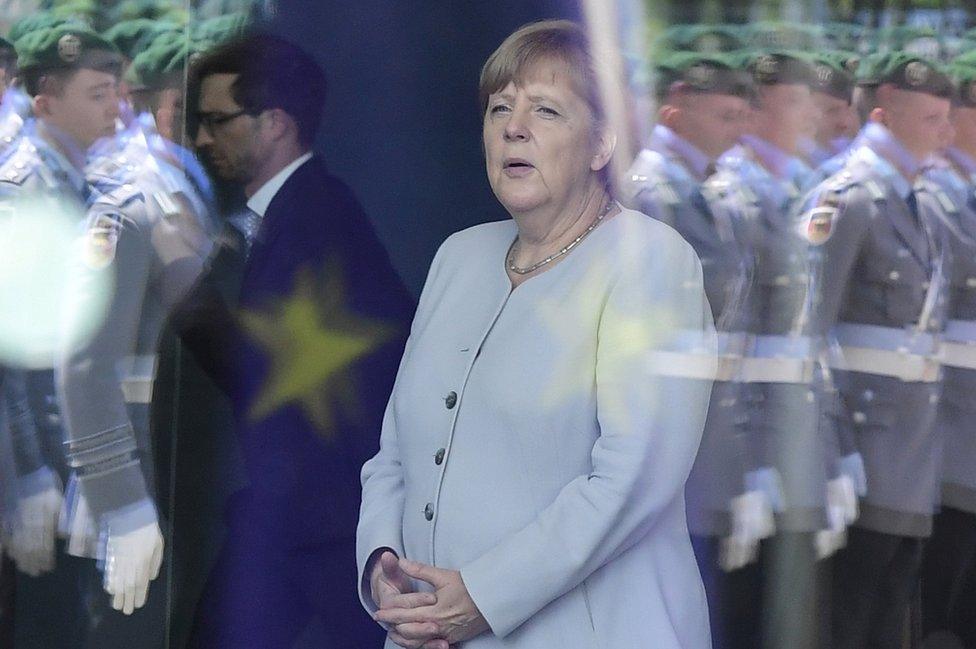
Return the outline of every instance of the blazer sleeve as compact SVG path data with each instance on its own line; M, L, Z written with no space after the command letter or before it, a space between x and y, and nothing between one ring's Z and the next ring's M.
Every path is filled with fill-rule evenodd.
M636 249L622 255L622 270L608 294L601 318L595 371L599 436L591 450L591 471L572 480L534 520L461 569L461 575L469 593L496 636L505 637L549 603L574 588L594 572L655 532L655 526L680 499L701 439L711 386L710 380L679 378L661 371L673 354L688 351L687 340L697 338L699 350L714 360L715 346L710 311L704 294L701 264L691 248L674 232L662 227L663 237L637 237Z
M402 535L402 524L405 496L403 468L400 460L397 430L397 415L395 407L398 387L405 363L411 352L413 337L418 324L424 321L429 305L431 288L436 282L444 249L449 245L445 241L434 257L422 292L390 397L385 410L380 436L380 448L376 455L366 462L361 470L362 499L357 530L356 552L361 602L368 612L373 613L378 610L373 599L366 569L370 559L375 551L382 548L389 548L399 556L405 556Z

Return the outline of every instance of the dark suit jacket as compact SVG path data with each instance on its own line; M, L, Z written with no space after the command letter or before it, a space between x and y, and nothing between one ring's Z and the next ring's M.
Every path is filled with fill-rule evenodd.
M314 157L296 170L271 201L244 268L238 308L267 314L296 290L296 275L310 272L316 279L317 292L323 291L327 273L337 273L345 294L343 309L357 316L393 326L395 334L380 349L355 363L341 378L351 399L330 402L333 424L328 431L315 426L300 404L290 403L259 419L251 417L252 407L269 380L271 360L266 350L241 331L238 337L231 393L251 486L249 496L231 514L261 527L286 545L305 545L337 537L354 537L360 504L359 472L363 463L378 451L378 439L385 404L389 396L413 312L413 302L391 264L365 213L347 186L327 173L324 164Z
M175 319L184 343L231 397L237 434L249 485L231 497L226 508L227 544L223 571L267 570L267 564L248 566L239 557L278 555L285 566L302 566L286 575L290 582L300 581L305 592L323 612L323 621L334 638L356 638L358 643L382 634L358 604L354 549L361 495L360 472L363 463L377 452L383 413L392 388L415 305L351 189L327 172L323 163L315 156L292 174L270 203L243 269L236 316L226 307L218 292L204 283ZM268 316L295 294L299 278L308 274L315 279L313 297L324 297L331 279L344 289L344 299L339 306L322 301L317 306L328 323L337 310L388 327L384 343L345 369L327 392L331 424L318 427L299 402L288 402L260 417L252 416L253 407L272 375L272 358L264 344L248 335L238 317L242 310ZM247 578L228 581L215 572L212 583L247 583ZM233 593L213 592L214 598L225 599Z

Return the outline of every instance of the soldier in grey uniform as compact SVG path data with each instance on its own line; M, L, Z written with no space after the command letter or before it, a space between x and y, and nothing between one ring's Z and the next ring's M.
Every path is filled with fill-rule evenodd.
M754 92L750 76L728 56L685 52L671 54L656 65L660 122L655 126L648 147L641 151L623 181L625 200L635 208L671 226L693 245L703 265L706 292L718 333L720 361L714 380L702 443L686 489L688 523L709 601L713 643L717 647L735 646L734 636L740 621L736 583L740 576L727 576L720 568L730 571L741 567L754 557L760 533L746 528L746 521L733 519L733 511L742 510L741 501L759 494L746 495L744 488L747 450L745 444L745 412L737 374L746 339L741 316L751 276L750 259L736 240L735 225L727 212L711 213L702 185L714 170L716 159L738 139Z
M140 130L128 135L117 152L93 163L90 178L95 192L86 223L86 268L80 279L82 284L97 276L111 275L114 288L105 321L84 343L66 349L57 369L59 399L64 413L67 453L74 472L68 505L70 544L82 554L105 561L105 588L112 597L113 607L128 614L146 604L150 582L158 575L163 555L163 540L155 492L149 414L159 337L171 310L184 298L199 276L211 248L205 201L167 152L151 145L157 133ZM149 631L164 628L164 599L161 592L142 613L142 637L125 646L156 646L162 637Z
M946 285L950 273L946 238L938 212L943 208L929 190L915 184L926 157L948 143L951 131L948 119L952 84L938 65L915 55L896 52L866 59L858 73L865 100L874 105L860 144L850 155L842 171L828 179L812 193L795 227L808 238L818 274L817 330L838 342L834 363L844 407L840 423L850 427L866 468L867 492L860 504L860 518L848 533L848 546L837 556L834 567L832 647L842 649L858 647L901 648L906 606L916 586L924 538L931 533L933 505L937 495L938 436L934 428L942 372L935 356L945 323Z
M926 170L925 178L944 209L939 213L950 236L952 271L949 277L950 294L949 317L943 337L941 359L944 366L944 385L936 422L938 434L943 440L941 484L941 511L935 516L932 536L925 549L921 583L923 635L928 636L941 632L951 632L967 646L976 644L976 629L970 607L973 597L974 563L976 555L976 400L976 235L976 63L953 63L948 69L958 89L951 115L955 133L953 144L942 152L939 161Z
M23 91L31 98L34 118L24 124L23 131L0 166L0 200L8 218L29 219L34 214L57 210L68 227L83 222L89 190L82 171L88 149L97 139L113 135L118 112L117 83L118 61L114 48L88 29L77 26L54 26L27 32L17 42L19 76ZM53 574L39 579L19 578L17 586L18 646L71 646L83 644L90 619L78 590L81 567L73 558L58 557ZM47 464L60 479L49 481L45 493L60 492L60 484L66 477L61 418L54 389L53 371L55 341L53 335L48 356L38 361L26 375L30 410ZM22 518L25 503L37 511L29 516L50 522L49 511L62 509L45 498L19 501L17 517ZM54 548L56 527L45 524L43 537L34 534L35 542L44 548ZM50 322L38 323L55 332L60 326L60 305L51 305Z
M844 152L849 146L860 125L852 105L852 94L854 86L854 74L860 59L853 53L836 51L827 51L813 53L814 77L812 86L813 100L817 105L820 116L818 120L811 124L811 133L800 141L801 156L811 168L816 169L832 158Z
M763 620L761 635L752 646L818 647L824 632L817 611L823 577L817 573L818 540L829 527L827 508L829 442L833 431L827 420L821 421L819 404L825 392L811 325L812 293L805 246L788 219L811 170L797 157L799 140L817 114L810 92L814 70L800 53L784 50L752 52L746 60L759 92L750 131L740 139L740 144L719 158L718 172L707 184L723 196L715 209L729 209L740 223L741 239L753 261L754 268L746 324L750 339L740 374L750 406L748 427L752 454L751 470L746 475L747 488L763 493L775 513L776 535L761 547L760 613ZM828 532L822 555L834 550L842 528ZM792 590L790 599L778 593L783 587Z

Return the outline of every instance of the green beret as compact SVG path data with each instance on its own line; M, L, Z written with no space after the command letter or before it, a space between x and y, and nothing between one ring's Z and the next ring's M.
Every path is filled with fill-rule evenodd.
M941 60L945 54L945 47L940 34L931 28L902 25L879 30L875 37L875 46L878 52L899 51L920 56L930 60Z
M71 24L63 24L55 27L31 31L15 43L19 58L18 62L20 70L27 70L32 68L51 69L68 69L92 67L101 67L113 59L117 60L118 52L111 43L92 30Z
M10 42L15 43L28 33L34 31L54 27L67 22L65 18L56 16L49 12L38 12L40 13L29 14L12 24L7 37Z
M112 43L127 58L132 59L143 50L148 48L159 34L171 31L179 31L179 26L175 23L141 18L118 23L103 33L104 38Z
M134 90L154 90L182 84L184 69L193 56L200 51L199 45L190 43L185 40L177 41L167 39L154 45L135 56L125 76L125 82Z
M756 49L769 50L790 50L813 51L822 47L823 41L822 32L818 27L811 25L777 22L760 21L746 26L746 39L749 46Z
M166 2L162 0L126 0L118 3L112 8L110 17L113 23L129 21L139 19L162 20L181 23L186 21L186 14L182 7L182 3Z
M750 73L756 85L791 84L804 84L812 87L815 81L814 69L807 56L800 52L789 50L762 50L745 53L743 57L743 63Z
M832 22L825 25L822 33L823 39L831 49L843 51L858 51L866 31L862 25L852 23Z
M867 57L858 67L856 82L862 86L876 86L888 83L904 90L926 93L945 98L951 98L954 92L952 82L942 65L919 55L901 51L895 51Z
M723 25L693 24L691 25L675 25L666 30L655 44L654 50L659 53L675 52L684 51L706 53L717 53L737 51L743 47L743 41L739 36L738 29L730 25Z
M658 97L663 99L675 84L681 84L687 89L703 93L726 94L751 99L754 95L754 89L750 75L738 66L734 57L721 54L709 54L693 52L677 52L666 56L656 64Z
M976 62L971 62L967 63L956 60L946 68L949 75L955 84L957 93L955 98L959 104L971 108L976 108Z
M75 20L90 26L98 22L103 15L104 11L100 5L94 0L67 0L55 4L50 10L52 15L69 20Z
M855 75L860 59L856 54L849 52L831 51L829 52L819 52L810 56L810 61L814 69L814 82L811 87L815 91L830 95L849 102L853 93Z
M194 41L206 41L218 44L244 37L248 32L251 26L251 19L249 15L244 13L231 13L206 20L199 24L193 34Z

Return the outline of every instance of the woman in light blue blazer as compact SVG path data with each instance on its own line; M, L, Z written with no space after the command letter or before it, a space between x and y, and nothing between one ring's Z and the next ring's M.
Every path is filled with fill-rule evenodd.
M380 452L362 468L363 495L357 546L362 603L388 631L387 647L442 649L461 643L466 649L512 648L705 649L710 646L705 598L686 528L683 489L699 444L715 362L709 310L703 294L701 266L691 247L667 226L617 204L608 193L607 169L616 141L596 98L597 83L584 32L572 22L551 21L527 25L511 35L485 63L480 82L487 175L494 193L513 220L483 224L452 235L440 248L430 269L383 424Z

